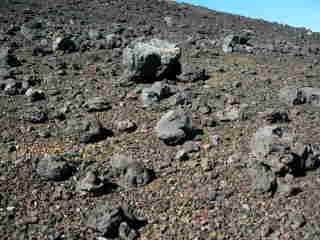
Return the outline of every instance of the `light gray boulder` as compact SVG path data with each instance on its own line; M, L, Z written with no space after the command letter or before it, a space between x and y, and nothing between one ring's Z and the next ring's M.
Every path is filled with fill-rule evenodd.
M189 137L192 132L192 122L191 113L185 111L181 109L177 110L172 110L166 113L160 120L157 124L155 128L155 131L159 139L163 141L167 144L170 145L175 145L181 143Z
M127 73L128 80L145 82L166 79L174 79L180 72L180 65L179 60L181 53L181 49L174 44L164 40L153 39L147 42L139 41L129 44L126 48L123 53L123 63L127 69Z

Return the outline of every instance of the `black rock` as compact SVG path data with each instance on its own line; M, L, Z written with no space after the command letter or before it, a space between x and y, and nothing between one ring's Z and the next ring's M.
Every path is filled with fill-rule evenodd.
M30 117L29 120L32 123L43 123L47 121L48 120L48 116L47 112L39 110L39 111L32 112Z

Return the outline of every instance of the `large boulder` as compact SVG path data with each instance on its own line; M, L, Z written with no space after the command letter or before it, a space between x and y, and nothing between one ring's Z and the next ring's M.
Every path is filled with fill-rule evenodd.
M165 142L166 144L171 145L175 145L181 143L189 137L192 132L192 123L191 114L188 112L184 112L186 111L180 109L178 110L172 110L166 113L160 120L157 124L155 128L155 131L159 139Z
M127 76L129 80L136 81L140 81L144 82L151 81L161 80L165 78L170 79L175 79L177 75L181 73L179 60L181 53L180 48L175 45L164 40L153 39L147 42L140 41L129 44L123 53L123 63L127 68Z

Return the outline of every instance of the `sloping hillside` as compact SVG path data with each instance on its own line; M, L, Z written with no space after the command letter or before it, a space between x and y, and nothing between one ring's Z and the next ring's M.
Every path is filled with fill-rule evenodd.
M320 87L319 80L320 34L310 31L224 13L172 1L140 0L55 0L1 0L0 5L0 229L1 239L149 239L284 239L319 239L320 233L319 197L320 135L319 127Z

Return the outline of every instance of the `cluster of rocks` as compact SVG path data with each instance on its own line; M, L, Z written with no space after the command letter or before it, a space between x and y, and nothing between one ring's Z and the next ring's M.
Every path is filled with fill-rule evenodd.
M95 230L101 236L109 238L119 237L120 239L127 240L132 240L136 239L139 235L137 230L146 223L146 219L144 217L138 209L134 209L130 206L127 205L114 207L113 205L108 202L104 202L96 206L96 207L88 217L87 226Z
M252 31L244 31L239 34L230 34L226 36L223 40L222 47L223 52L227 53L238 52L245 51L243 52L248 52L252 51L252 46L249 41L252 37L253 33Z
M269 125L259 128L253 136L251 140L251 151L250 171L254 180L253 188L255 191L263 193L270 192L274 192L278 189L280 191L290 192L294 187L284 184L279 185L280 182L279 177L293 176L293 177L305 175L307 171L314 170L320 167L320 156L319 147L319 143L303 144L299 139L285 124L289 122L289 117L287 112L283 111L273 111L266 114L266 120L273 125ZM318 88L308 87L287 86L279 90L279 99L289 106L308 104L315 107L319 106L320 92Z
M253 189L263 193L270 191L275 191L277 186L277 177L285 177L286 175L297 176L302 176L308 171L316 169L320 166L319 144L302 144L294 134L290 133L285 126L269 125L264 127L259 128L252 138L251 143L252 154L251 165L251 173L253 174L254 182Z
M320 88L310 87L287 86L287 87L282 88L279 93L279 95L280 99L289 105L293 106L294 105L308 104L316 107L320 106Z
M96 207L88 217L87 225L96 230L98 235L110 238L119 236L123 240L135 240L138 236L137 228L138 229L147 223L146 219L141 216L142 212L136 208L125 205L119 207L115 207L107 202ZM115 175L120 175L119 185L126 188L136 187L140 187L150 182L154 177L154 172L150 169L146 168L142 163L133 160L132 158L122 154L115 154L111 159L110 163ZM76 163L67 160L61 155L46 154L35 159L35 170L38 176L48 181L63 181L67 180L78 172L78 167ZM95 195L104 194L112 191L117 185L113 183L106 177L99 175L99 172L95 170L87 170L83 176L78 179L75 190L81 195Z

